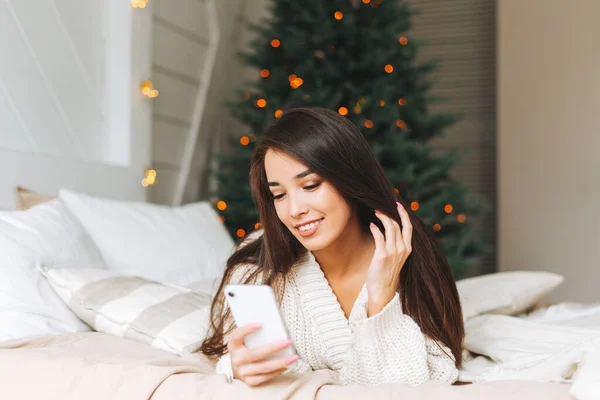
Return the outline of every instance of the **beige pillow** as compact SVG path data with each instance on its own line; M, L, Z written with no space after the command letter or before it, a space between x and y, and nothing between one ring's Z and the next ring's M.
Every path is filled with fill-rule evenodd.
M208 331L211 299L210 293L205 293L188 288L153 281L130 275L119 274L114 271L96 268L50 268L39 264L38 270L42 273L59 296L78 317L97 331L135 340L181 355L192 353L198 350Z
M36 205L52 200L54 197L48 195L40 194L22 187L18 186L16 189L15 197L16 203L16 210L26 210Z
M563 276L553 273L541 271L511 271L496 273L469 278L457 281L457 287L461 301L464 320L478 315L489 314L516 315L532 307L542 298L552 291L564 281Z

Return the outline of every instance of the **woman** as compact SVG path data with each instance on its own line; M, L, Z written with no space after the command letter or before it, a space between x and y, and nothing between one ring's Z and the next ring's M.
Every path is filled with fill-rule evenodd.
M458 293L447 261L439 245L420 219L397 202L394 189L361 133L349 120L332 111L319 108L290 109L267 128L254 151L250 171L250 181L264 233L254 241L246 240L228 260L224 276L212 305L212 331L200 349L207 355L218 358L217 371L252 385L259 385L286 371L303 372L320 369L329 369L338 371L340 382L372 384L387 382L400 382L415 385L434 379L452 383L457 379L464 330ZM244 337L261 327L249 325L235 328L224 300L223 289L228 282L272 285L280 300L281 311L291 336L291 341L250 350L244 346ZM268 356L292 344L299 355L284 359L266 360Z

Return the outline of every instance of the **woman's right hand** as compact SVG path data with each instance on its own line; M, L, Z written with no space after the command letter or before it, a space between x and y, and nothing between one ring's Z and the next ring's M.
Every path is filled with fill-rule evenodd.
M245 337L261 328L259 324L249 324L244 326L236 328L233 332L228 345L234 376L237 379L241 380L250 386L257 386L270 380L286 371L287 367L298 360L298 355L268 360L266 358L277 353L293 344L292 340L275 343L263 346L253 349L249 349L245 346L244 341Z

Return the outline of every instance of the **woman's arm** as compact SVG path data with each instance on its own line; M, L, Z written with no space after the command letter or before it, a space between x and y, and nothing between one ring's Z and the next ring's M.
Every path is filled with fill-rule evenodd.
M403 314L398 293L379 313L371 317L367 317L367 303L363 306L350 322L353 330L354 341L340 373L340 381L344 384L354 383L367 384L376 384L390 382L400 382L412 385L422 384L430 380L440 380L449 383L455 382L459 374L453 359L444 353L435 342L424 335L417 324L407 315ZM453 354L446 348L449 355Z

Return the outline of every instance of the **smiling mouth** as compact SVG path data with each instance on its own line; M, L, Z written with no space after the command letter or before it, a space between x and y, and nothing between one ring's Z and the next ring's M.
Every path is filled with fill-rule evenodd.
M301 237L309 236L315 233L322 222L324 218L322 218L314 222L307 224L301 226L296 228L296 229Z

